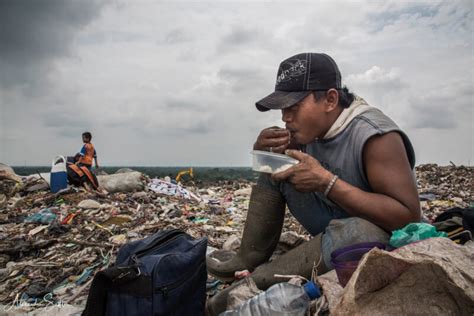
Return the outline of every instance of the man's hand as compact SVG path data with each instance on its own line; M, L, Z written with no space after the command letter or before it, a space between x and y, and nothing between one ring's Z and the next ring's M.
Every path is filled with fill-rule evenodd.
M254 145L253 149L256 150L269 151L277 153L283 153L287 149L290 142L290 133L288 130L278 127L274 126L262 130L257 139Z
M302 192L316 192L314 191L324 192L333 177L333 174L321 166L321 164L313 157L307 154L294 150L287 150L286 154L300 161L299 163L284 171L272 174L272 179L276 181L287 181L293 184L296 190Z

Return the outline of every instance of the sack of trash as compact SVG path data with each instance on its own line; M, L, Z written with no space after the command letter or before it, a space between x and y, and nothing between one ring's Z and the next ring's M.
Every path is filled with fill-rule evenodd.
M474 315L474 245L473 241L461 246L446 238L430 238L425 240L410 244L389 252L375 248L364 257L344 289L338 285L333 271L318 278L329 304L329 308L331 315L429 315Z
M17 175L11 167L5 164L1 163L0 164L0 180L9 180L17 182L21 182L21 178Z
M100 186L108 192L110 193L121 192L126 192L141 191L145 189L146 185L146 177L140 172L133 171L135 172L130 172L114 174L110 175L101 175L97 176L98 181Z

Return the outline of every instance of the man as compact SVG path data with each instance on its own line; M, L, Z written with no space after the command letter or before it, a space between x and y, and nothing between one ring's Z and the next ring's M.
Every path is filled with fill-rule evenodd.
M270 128L264 129L257 138L254 149L283 153L297 159L299 163L284 171L270 176L262 174L253 188L240 251L231 260L222 262L213 258L207 258L208 273L224 280L231 280L235 271L247 269L254 272L250 276L259 288L263 290L280 281L273 274L298 274L310 279L314 266L319 274L331 270L330 253L335 249L356 243L374 241L387 242L391 231L420 220L420 210L415 178L413 171L415 160L413 148L408 138L394 122L377 109L368 105L363 99L350 93L346 87L342 88L340 71L332 58L326 54L304 53L289 57L280 64L274 93L255 103L259 111L280 110L287 129ZM310 240L270 262L263 265L271 256L279 240L286 204L295 218L315 237ZM225 310L229 290L225 290L208 301L207 313L215 314Z

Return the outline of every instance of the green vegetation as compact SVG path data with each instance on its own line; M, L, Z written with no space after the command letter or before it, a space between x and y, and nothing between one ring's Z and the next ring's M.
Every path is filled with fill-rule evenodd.
M193 167L194 171L194 180L204 182L228 180L237 180L241 179L253 181L257 179L258 174L248 167ZM99 169L109 174L113 174L118 170L122 168L129 168L146 174L151 178L156 178L154 177L162 178L166 176L175 177L179 171L186 169L188 167L102 167ZM27 175L34 174L38 172L49 172L52 167L40 166L25 166L27 167L14 166L13 168L18 175ZM184 180L189 180L188 175L184 176Z

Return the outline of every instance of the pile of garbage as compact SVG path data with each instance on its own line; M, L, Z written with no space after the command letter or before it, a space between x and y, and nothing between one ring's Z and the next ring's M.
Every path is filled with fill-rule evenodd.
M84 306L92 279L96 272L113 264L118 250L123 243L144 238L161 229L178 228L196 238L204 236L208 237L208 252L218 249L234 250L238 249L248 206L252 183L245 180L195 184L191 181L183 185L164 179L150 179L143 174L133 179L141 185L128 185L107 195L87 191L82 188L71 187L56 193L50 193L41 176L19 177L8 166L0 164L0 304L7 306L21 302L33 308L59 303ZM442 167L431 164L418 166L416 170L423 214L431 220L443 210L454 206L465 207L472 205L472 183L473 167ZM281 253L295 247L310 237L287 211L283 232L277 252ZM225 285L211 278L207 283L208 294L213 295ZM111 176L118 182L133 171L127 170Z
M463 208L473 206L473 190L473 173L474 167L470 166L439 166L435 164L424 164L416 167L416 173L421 204L422 212L425 217L431 221L433 220L444 210L455 207L459 207Z

